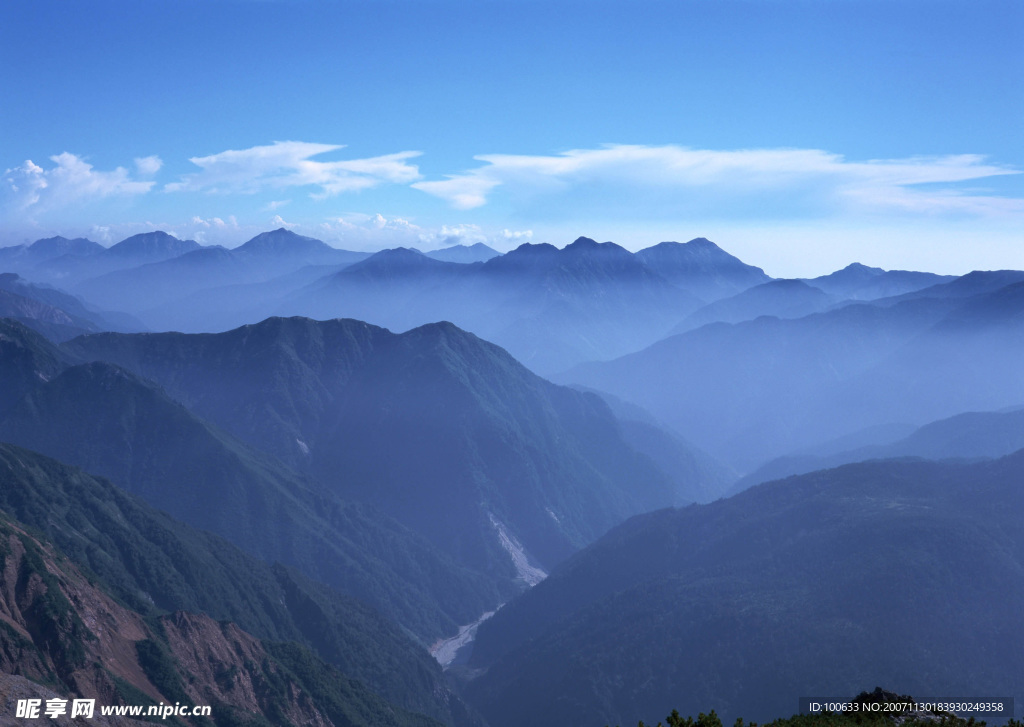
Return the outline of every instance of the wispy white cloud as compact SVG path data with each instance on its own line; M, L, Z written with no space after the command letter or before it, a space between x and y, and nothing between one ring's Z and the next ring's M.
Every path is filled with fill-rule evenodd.
M64 153L50 157L55 166L47 169L29 160L17 167L5 170L3 177L3 196L6 207L21 213L47 210L75 203L117 196L128 196L144 194L152 188L156 182L133 180L128 170L120 166L110 171L99 171L76 154Z
M620 190L639 199L653 192L699 196L699 204L726 210L749 198L788 198L787 205L799 206L801 199L812 200L815 206L835 211L858 210L987 215L1024 211L1020 198L974 195L951 186L966 181L1019 173L1016 169L988 163L982 155L967 155L850 161L840 155L813 149L702 150L676 146L611 145L595 149L578 149L555 155L482 155L475 157L483 165L440 181L418 181L411 186L447 201L458 210L484 206L496 190L503 187L513 194L552 195L600 187Z
M368 158L333 161L315 161L313 157L340 150L344 146L291 141L285 141L241 150L230 150L207 156L189 159L202 171L182 177L181 181L166 185L166 191L198 191L220 193L255 193L267 189L284 189L296 187L313 187L312 197L319 199L345 192L359 191L386 183L407 184L420 179L418 167L407 162L421 153L408 151Z

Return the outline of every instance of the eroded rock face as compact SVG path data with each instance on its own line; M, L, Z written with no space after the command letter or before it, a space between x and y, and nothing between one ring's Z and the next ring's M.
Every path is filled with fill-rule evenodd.
M138 722L120 717L99 717L99 706L139 703L138 693L126 700L121 681L157 703L174 704L184 695L194 705L214 705L217 710L234 709L266 716L273 700L273 711L284 714L290 723L322 727L332 727L333 723L318 709L310 695L283 674L260 641L232 623L220 623L204 615L180 612L161 618L162 633L157 635L140 614L121 606L52 547L0 515L0 673L0 726L20 724L15 712L18 699L96 699L96 725L134 725ZM143 665L138 646L143 641L158 645L178 675L155 685ZM287 695L283 698L267 685L283 685ZM73 720L57 717L49 723L75 725ZM169 685L178 692L164 694Z
M193 678L185 686L186 692L195 704L223 703L248 712L263 713L267 707L262 686L270 675L279 676L279 670L273 663L260 641L231 623L220 623L205 616L184 612L179 612L161 619L168 643L182 670ZM333 724L315 706L309 696L290 683L287 715L290 723L326 727Z
M78 569L50 547L11 523L0 522L0 553L3 563L0 573L0 620L8 627L1 636L0 663L6 673L19 673L40 681L61 683L77 694L116 703L117 688L111 677L121 679L157 702L163 698L146 676L137 659L135 643L147 636L147 629L140 615L123 607L86 579Z

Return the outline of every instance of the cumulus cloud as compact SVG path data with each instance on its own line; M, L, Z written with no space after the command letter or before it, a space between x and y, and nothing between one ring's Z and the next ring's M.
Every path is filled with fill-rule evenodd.
M230 224L219 217L214 217L206 219L199 216L193 216L190 221L191 225L202 228L210 229L212 228L221 229L225 229L229 227L237 227L237 221L231 216L232 224Z
M725 207L739 199L766 196L813 199L815 204L836 210L843 208L985 215L1021 210L1021 199L968 194L953 187L921 189L918 185L953 185L966 181L1021 172L1011 168L987 163L981 155L966 155L851 161L838 154L812 149L701 150L677 146L610 145L595 149L577 149L554 155L483 155L474 157L484 165L439 181L419 181L411 186L445 200L458 210L484 206L497 188L503 187L514 193L554 195L579 189L616 188L647 196L653 191L699 200L699 204Z
M75 154L65 152L49 158L55 164L52 168L46 169L30 160L17 167L5 170L3 181L4 196L7 205L21 211L31 211L65 206L70 204L115 196L128 196L144 194L153 187L154 182L134 180L126 168L118 167L110 171L99 171Z
M405 184L419 180L418 167L407 162L421 153L408 151L368 158L333 161L315 161L313 157L339 150L344 146L290 141L285 141L241 150L230 150L203 157L194 157L189 160L202 170L198 173L186 175L180 181L166 185L166 191L198 191L220 193L255 193L267 189L285 189L295 187L313 187L312 198L320 199L346 192L359 191L386 183Z
M277 229L282 228L289 228L296 227L298 223L290 223L286 221L279 215L276 215L270 219L270 224L273 228Z
M153 155L136 159L134 160L138 173L143 176L150 176L154 175L163 167L163 160L158 156Z

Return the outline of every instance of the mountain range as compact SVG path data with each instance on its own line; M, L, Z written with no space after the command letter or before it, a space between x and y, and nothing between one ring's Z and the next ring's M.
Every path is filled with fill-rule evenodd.
M161 389L116 366L104 362L70 365L66 354L26 331L7 325L9 361L19 364L20 394L0 410L0 440L22 445L101 475L194 526L213 531L259 557L292 565L311 577L370 602L429 643L508 597L490 580L465 570L387 515L369 506L344 501L322 486L202 420L171 399Z
M642 406L691 441L744 473L773 458L873 426L902 423L916 426L967 411L992 410L1024 401L1024 381L1018 375L1023 332L1024 288L1002 273L974 273L951 283L943 283L894 299L852 303L792 320L768 316L731 324L716 323L667 338L646 349L613 361L583 364L554 379L605 391Z
M1018 614L1024 607L1024 540L1016 521L1023 504L1024 451L989 463L957 464L916 461L872 461L763 484L716 503L655 512L629 520L552 572L547 579L481 625L467 672L467 694L493 726L628 723L675 708L690 714L712 704L726 724L740 717L759 721L796 710L795 695L850 695L864 682L891 684L902 693L946 695L1017 694L1024 682L1019 655L1024 645Z
M554 386L529 372L499 348L447 324L428 325L400 335L352 320L275 319L220 334L101 334L77 338L65 350L81 359L109 361L159 384L171 397L227 432L303 471L343 498L373 504L422 535L463 564L492 574L501 584L516 581L501 533L511 533L539 565L549 567L631 514L685 499L669 477L625 442L615 417L599 397Z
M529 243L503 254L483 245L354 253L280 228L229 249L147 232L109 247L60 237L0 250L0 690L3 699L93 696L110 704L178 701L214 705L212 718L178 721L195 725L445 725L452 727L634 723L680 709L710 727L742 717L760 722L795 711L800 695L845 699L877 684L927 698L1019 696L1024 686L1018 613L1024 605L1024 541L1016 524L1024 465L1024 271L977 271L957 277L852 265L816 278L775 279L702 238L635 251L582 236L564 247Z

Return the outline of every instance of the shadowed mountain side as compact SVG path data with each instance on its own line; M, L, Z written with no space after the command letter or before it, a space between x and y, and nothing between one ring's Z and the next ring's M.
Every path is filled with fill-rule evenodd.
M0 318L0 383L0 418L6 416L10 408L28 392L40 384L53 378L71 363L71 357L58 349L39 333L12 319Z
M371 507L342 502L336 496L200 420L155 387L114 366L99 362L68 368L47 383L38 382L0 421L0 438L36 450L105 476L189 524L216 532L248 551L271 561L282 561L344 592L363 598L428 641L449 633L507 597L485 578L460 568L426 542Z
M1024 535L1017 523L1023 502L1024 452L994 462L969 465L890 461L864 463L761 485L725 501L639 516L620 526L555 570L547 580L505 607L479 629L471 665L488 670L467 687L467 694L494 726L628 723L675 708L692 713L713 703L726 724L740 716L758 721L795 710L794 694L855 694L857 684L887 683L912 694L1022 694L1024 671L1018 656L1024 646L1018 615L1024 607Z
M191 409L239 437L312 472L342 497L375 503L417 532L423 533L462 562L484 571L505 589L514 577L502 532L515 537L541 565L550 566L628 515L674 502L673 485L651 462L628 446L613 415L598 398L550 384L529 372L501 349L449 324L433 324L398 335L354 320L317 321L276 318L221 334L97 335L70 341L68 349L86 358L110 360L156 382Z
M686 243L666 242L638 251L635 256L651 269L675 285L689 291L699 298L709 302L737 294L747 289L772 280L760 268L748 265L723 250L705 238L696 238Z
M70 314L66 311L43 302L0 288L0 317L15 320L53 341L64 341L86 333L100 331L98 327L91 322Z
M302 318L273 318L218 334L169 333L134 335L100 334L67 342L64 349L87 360L108 360L160 385L169 395L192 411L260 449L265 450L297 468L308 468L310 451L324 415L375 345L392 335L383 329L354 320L315 321Z
M885 459L901 457L918 457L937 460L953 458L970 459L1001 457L1024 448L1024 409L1010 412L969 412L925 425L906 437L891 443L861 447L824 456L809 454L790 455L771 461L737 482L729 490L728 495L736 494L754 485L789 476L871 459Z
M965 411L996 409L1024 400L1024 380L1019 375L1019 361L1024 353L1024 287L1012 286L970 299L921 298L892 305L856 304L794 320L763 318L734 325L714 324L669 338L641 352L610 362L586 364L556 378L604 390L643 406L692 441L739 469L748 471L775 457L873 426L896 422L921 424Z
M79 298L56 288L34 284L14 273L0 273L0 288L16 294L60 309L73 319L81 319L88 322L82 326L87 330L109 330L125 332L137 332L145 330L145 326L140 321L125 313L114 311L96 311Z
M52 587L55 582L70 602L51 601L48 615L57 622L49 633L38 609L29 608L27 593L4 612L6 624L35 642L35 649L20 647L21 673L51 677L68 685L95 689L104 683L76 664L77 654L90 654L118 677L155 696L175 680L150 680L152 660L136 663L135 641L145 638L163 645L176 661L204 662L198 651L213 649L212 670L238 674L256 666L239 664L231 671L232 649L217 649L218 629L238 629L229 619L261 639L294 641L313 648L349 678L362 682L352 685L358 703L369 688L399 706L429 714L449 724L474 724L461 702L446 689L440 667L398 627L362 603L342 596L279 565L269 566L212 535L184 526L108 483L21 448L0 443L0 529L17 536L18 525L6 521L7 514L31 526L32 543L20 532L21 546L12 539L2 551L8 557L36 544L52 541L64 554L46 553L42 580ZM228 693L241 679L207 674L203 666L182 681L206 693L208 700L192 698L194 703L221 701L226 694L211 695L218 687ZM290 653L308 662L311 656L303 647ZM30 669L28 655L34 653L41 668ZM313 660L307 667L327 675ZM8 660L20 650L4 649ZM0 631L0 640L13 636L10 631ZM172 617L156 618L168 611L179 611ZM107 591L119 601L116 605L101 591ZM71 606L62 619L56 611ZM235 633L255 646L251 636ZM265 644L273 653L279 646ZM191 654L180 652L187 644Z
M837 302L837 298L799 280L781 279L755 286L734 296L716 301L695 311L673 328L671 334L683 333L713 322L737 323L763 316L771 316L779 318L798 318L826 310Z
M673 500L668 478L628 447L613 415L599 398L552 385L530 373L502 350L448 324L434 324L394 336L376 346L340 398L314 452L314 471L326 482L335 471L351 474L339 486L347 498L372 501L479 569L488 566L475 555L494 540L492 517L511 529L544 566L557 562L625 516Z

